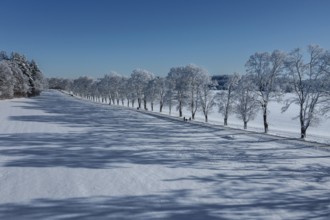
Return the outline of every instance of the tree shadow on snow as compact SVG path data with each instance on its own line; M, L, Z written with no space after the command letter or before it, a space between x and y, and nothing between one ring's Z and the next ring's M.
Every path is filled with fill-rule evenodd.
M228 196L223 188L216 196L222 196L227 199L222 202L211 202L216 195L206 195L203 202L199 201L192 203L187 202L190 198L194 196L192 191L188 190L175 190L161 194L137 196L73 198L65 199L37 199L26 204L4 204L0 205L0 218L9 220L12 219L23 219L27 220L44 219L77 219L81 220L88 219L141 219L145 220L152 219L184 219L188 220L201 219L268 219L273 217L278 218L286 218L287 215L291 219L327 219L330 217L329 202L329 193L323 194L313 198L306 196L294 196L294 192L290 192L274 194L272 198L267 194L254 199L244 200L243 196ZM275 211L280 211L281 215L277 216ZM250 192L240 192L245 195Z
M68 133L28 133L0 135L0 154L8 157L0 166L5 167L57 167L103 169L121 167L128 167L135 164L150 165L160 165L173 168L213 169L213 175L192 175L188 173L180 178L164 179L164 182L177 182L187 186L194 183L207 184L209 194L201 195L198 190L180 190L163 192L155 195L53 199L37 199L24 204L0 204L0 219L156 219L267 219L273 213L282 213L284 217L290 216L294 219L330 218L330 191L319 186L329 184L330 169L327 163L317 163L317 161L329 161L330 156L329 152L313 151L309 154L301 153L297 149L308 149L308 146L286 140L271 137L251 136L236 130L214 129L193 124L176 121L170 118L146 115L130 110L82 102L53 92L47 93L28 102L17 101L17 107L45 111L48 115L31 115L10 117L13 120L59 124L70 128L81 127L85 130Z
M254 163L271 163L278 164L287 159L311 158L314 156L302 156L287 152L287 144L281 139L253 137L246 139L247 135L243 134L236 130L219 130L188 123L179 122L170 118L158 117L141 114L130 110L84 102L51 92L35 98L25 104L20 101L20 108L42 110L50 115L39 115L14 116L10 119L31 122L39 122L64 125L70 127L83 127L85 131L68 133L30 133L3 135L0 140L1 147L0 154L17 158L9 161L3 166L36 167L49 167L56 166L94 168L106 168L122 162L141 164L162 164L174 167L185 166L193 166L201 168L209 168L209 164L215 161L238 161ZM264 147L267 142L277 143L276 147ZM307 146L289 146L289 147L303 148ZM246 137L241 139L236 137L242 135Z

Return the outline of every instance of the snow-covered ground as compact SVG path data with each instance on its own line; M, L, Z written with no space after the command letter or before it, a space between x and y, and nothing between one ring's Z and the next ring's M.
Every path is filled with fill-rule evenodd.
M295 94L286 94L281 98L284 99L280 102L272 101L269 104L268 118L269 126L269 134L276 135L285 137L300 138L300 127L299 120L297 117L299 113L299 106L293 103L286 112L282 113L281 109L284 105L284 101L288 98L292 97ZM325 116L320 116L319 123L314 125L310 126L307 131L307 136L306 140L316 142L330 144L330 134L329 130L330 126L330 119ZM255 119L250 121L248 124L248 130L262 133L264 131L263 124L262 112L259 111ZM223 117L218 111L216 105L209 114L209 124L223 125ZM232 128L243 129L243 122L234 115L236 114L230 114L228 121L228 126ZM195 120L202 122L205 120L203 115L201 111L197 111ZM191 116L191 112L184 108L184 116L189 118ZM172 115L177 116L179 115L174 106ZM164 109L163 114L168 114L169 110L165 106ZM159 110L157 103L154 112Z
M50 91L32 99L19 99L0 101L0 219L244 219L330 219L330 151L326 150L327 146L300 141L292 138L282 138L221 127L214 125L205 126L199 123L184 122L178 119L155 114L151 115L129 109L86 102L58 92Z
M300 126L298 117L299 111L299 106L293 103L288 110L284 112L281 110L284 105L285 100L295 95L293 94L285 94L280 102L274 101L270 101L268 107L268 112L269 134L277 136L295 138L300 138ZM330 133L328 129L330 128L330 118L329 114L324 116L319 116L318 123L311 125L307 131L307 141L316 142L330 145ZM247 130L262 133L264 132L262 113L260 110L255 119L249 121ZM221 113L218 113L218 107L214 106L208 117L208 124L217 125L223 125L223 117ZM243 129L243 124L242 120L237 118L235 114L230 114L228 121L228 128ZM201 122L205 121L203 113L200 110L196 112L195 121ZM191 113L185 106L183 109L183 116L187 118L191 117ZM179 115L175 105L173 105L171 116L178 117ZM155 101L153 113L159 113L159 103ZM161 114L165 115L169 115L169 111L168 106L164 106L163 110ZM151 110L150 102L147 109ZM123 107L127 105L125 101Z

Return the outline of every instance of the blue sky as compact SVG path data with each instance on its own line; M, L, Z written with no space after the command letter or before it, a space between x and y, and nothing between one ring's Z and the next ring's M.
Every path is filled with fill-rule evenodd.
M244 73L244 64L253 53L278 49L285 51L289 51L297 47L305 48L309 44L317 44L326 49L330 49L330 1L325 0L178 0L21 0L0 0L0 49L8 52L15 51L25 54L29 59L35 59L47 77L65 77L72 78L84 75L99 77L111 71L116 71L127 76L136 68L142 68L153 72L157 75L166 75L171 67L185 65L191 63L204 67L213 75L237 72Z

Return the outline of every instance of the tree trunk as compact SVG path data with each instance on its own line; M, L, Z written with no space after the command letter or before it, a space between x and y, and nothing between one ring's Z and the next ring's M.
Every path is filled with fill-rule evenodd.
M227 98L227 102L225 108L224 124L224 126L227 126L228 124L227 120L228 121L229 108L230 104L231 92L231 87L229 87L228 90Z
M205 118L205 122L208 122L208 115L206 113Z
M248 122L244 121L244 129L247 129L247 123Z
M305 139L306 137L306 128L305 127L301 127L301 139Z
M299 114L300 118L301 132L301 139L304 139L306 136L306 129L304 121L306 120L304 120L303 111L303 105L304 104L300 103L300 116Z
M263 108L263 115L264 129L264 133L268 133L268 129L267 114L267 105L264 105Z
M160 112L162 112L163 104L162 100L161 102L160 100Z
M138 98L138 108L141 109L141 98Z
M144 105L144 109L147 110L147 100L145 99L143 99Z
M191 112L192 118L193 120L195 116L194 109L194 102L192 99L191 106Z
M182 117L182 103L183 102L179 101L179 117Z
M152 101L151 103L151 111L153 111L153 110L154 105Z

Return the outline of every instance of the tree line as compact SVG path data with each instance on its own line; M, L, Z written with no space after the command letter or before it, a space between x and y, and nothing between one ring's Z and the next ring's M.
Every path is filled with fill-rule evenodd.
M207 123L209 112L216 107L224 118L224 125L228 125L229 114L235 114L242 120L245 130L249 121L255 118L258 111L262 111L264 132L268 134L269 126L268 118L269 110L268 105L270 101L280 101L283 97L284 92L290 91L295 94L284 100L283 113L293 104L299 105L299 111L297 115L301 130L301 138L305 138L307 129L313 124L317 123L321 116L325 115L330 110L330 55L329 51L315 45L309 45L306 50L295 49L287 53L277 50L270 52L257 52L250 56L245 65L246 73L242 75L235 73L228 76L221 90L216 90L218 85L217 80L213 80L207 70L192 64L186 66L172 67L165 77L156 76L149 71L141 69L134 69L129 77L112 72L99 79L94 79L87 77L80 77L74 80L54 78L48 80L49 88L60 89L70 91L74 94L91 100L111 104L126 105L135 108L148 110L148 106L154 112L154 103L158 103L160 113L166 105L171 115L174 106L182 118L183 106L190 110L192 120L198 110L202 112Z
M38 66L34 60L28 61L25 56L15 52L13 52L9 57L6 52L2 51L0 54L0 99L5 99L17 97L29 97L39 95L43 88L44 84L44 79L43 75Z

